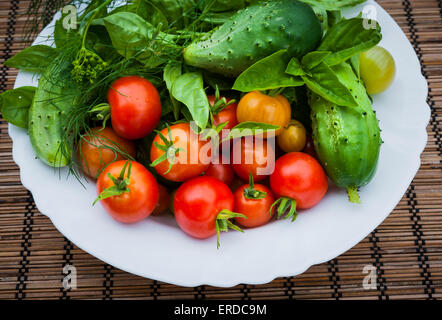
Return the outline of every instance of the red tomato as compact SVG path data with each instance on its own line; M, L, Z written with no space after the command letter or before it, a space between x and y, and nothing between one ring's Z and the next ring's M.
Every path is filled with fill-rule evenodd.
M225 220L238 216L231 212L234 207L234 197L228 186L219 180L212 177L207 177L203 176L185 182L177 191L174 198L174 211L176 220L181 229L188 234L196 238L203 239L211 237L217 234L217 228L216 226L220 219ZM232 215L227 214L228 217L219 217L223 210L228 210Z
M133 223L141 221L150 215L155 208L159 198L159 192L158 185L153 175L143 166L137 162L121 160L113 163L106 167L100 175L97 181L97 191L99 195L103 195L103 191L111 187L117 186L115 182L109 178L108 174L112 175L118 184L118 188L123 191L120 195L114 195L99 201L106 210L115 220L125 223ZM130 177L127 176L130 168ZM128 184L124 181L128 179Z
M158 124L161 116L161 103L159 94L157 90L150 81L138 76L129 76L118 79L114 82L108 92L108 99L111 109L111 114L112 126L119 136L132 140L143 138L152 132Z
M230 186L234 179L234 172L230 164L229 165L230 159L224 159L224 157L220 156L219 155L217 163L213 163L213 161L205 172L205 176L210 176L218 179Z
M160 215L165 212L169 209L170 201L170 196L167 189L163 186L159 184L159 199L155 208L155 209L151 215L156 216Z
M166 154L171 154L176 159L168 158L154 166L156 171L167 180L178 182L182 182L201 175L210 166L211 147L210 142L199 140L197 135L192 130L189 123L179 123L170 127L171 140L169 136L169 128L166 128L160 132L168 141L167 146L159 134L154 139L151 149L151 159L152 163ZM161 146L167 147L167 153L156 146L155 143ZM202 158L203 153L205 155L207 159ZM173 165L169 171L171 161Z
M223 128L226 130L234 128L238 123L237 116L236 116L238 104L236 103L232 103L225 108L221 111L213 116L213 126L217 126L222 123L227 122L228 122L226 126ZM207 97L211 106L215 105L216 96L212 95ZM232 100L231 99L225 98L227 103L228 103ZM222 96L221 99L223 98Z
M275 200L271 190L266 186L259 184L252 186L249 184L240 187L234 194L235 203L234 212L246 215L247 219L239 217L234 219L242 226L252 228L261 226L269 222L273 215L274 211L270 212L271 207Z
M83 135L77 150L77 157L80 165L84 173L95 180L103 169L110 163L115 161L127 159L127 154L133 158L136 158L136 147L134 142L121 138L110 128L104 128L99 127L91 129L88 133ZM122 152L118 152L119 149Z
M326 194L328 187L328 182L327 177L323 169L316 159L304 153L295 152L289 153L280 158L276 161L274 173L270 176L270 184L274 194L280 197L287 197L295 200L297 208L302 209L307 209L312 207L319 203Z
M246 138L237 139L233 144L233 156L232 166L235 172L242 180L247 181L249 178L249 174L251 172L255 181L262 181L274 171L275 155L274 147L266 140L248 137Z

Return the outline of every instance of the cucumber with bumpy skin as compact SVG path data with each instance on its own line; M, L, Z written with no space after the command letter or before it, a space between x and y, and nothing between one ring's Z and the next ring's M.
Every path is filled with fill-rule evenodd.
M376 171L380 149L382 143L378 121L364 86L355 74L351 66L346 62L332 67L341 82L349 88L358 104L358 107L349 107L339 106L328 101L313 92L309 92L309 103L312 109L311 113L315 148L321 162L331 180L339 187L346 188L351 202L359 203L358 188L366 185L371 181Z
M209 34L207 38L192 43L184 51L185 62L189 65L207 70L211 72L233 77L237 76L257 61L283 49L287 49L289 55L293 57L300 57L313 50L317 47L322 37L321 24L310 6L296 0L276 0L272 1L259 2L238 12L222 25Z
M67 114L74 107L74 102L75 92L66 88L64 81L56 76L70 74L71 67L71 63L65 63L61 70L54 70L59 67L57 63L52 62L39 80L39 84L35 94L33 102L29 111L29 134L32 145L36 153L38 158L50 166L55 167L63 167L69 164L72 158L72 151L63 142L66 130L65 126Z

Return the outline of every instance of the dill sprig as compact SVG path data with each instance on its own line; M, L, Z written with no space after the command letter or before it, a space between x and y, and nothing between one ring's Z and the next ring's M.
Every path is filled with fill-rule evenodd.
M154 36L147 42L143 48L137 48L137 52L128 58L119 55L111 44L101 44L106 52L116 52L105 57L101 57L88 43L87 39L90 25L95 16L92 11L104 3L109 13L114 7L114 2L109 0L98 3L93 9L87 7L79 17L80 29L69 33L69 39L61 47L57 48L58 54L53 63L53 68L50 81L57 86L62 86L63 90L62 96L51 98L63 100L69 99L73 105L62 121L63 135L59 150L62 155L69 159L75 153L78 145L85 135L94 135L92 128L102 125L101 121L95 118L91 111L96 106L107 102L107 93L113 82L122 76L137 75L148 79L155 85L159 92L167 91L163 78L163 69L165 63L182 62L182 51L193 40L200 37L211 28L204 20L216 0L200 1L195 1L194 5L186 9L176 21L169 22L167 27L160 25L154 26L157 30ZM146 66L136 59L149 52L155 57L160 57L165 62ZM69 165L69 172L75 176L80 182L82 176L78 160L74 158ZM27 13L39 13L42 9L37 6L50 0L31 0L32 4ZM162 125L178 120L171 115L162 117ZM67 3L66 1L52 0L54 7L58 9ZM90 1L69 1L79 8ZM126 9L132 4L140 0L126 1ZM94 64L97 60L101 68L94 68ZM39 28L34 25L31 29ZM112 150L120 153L121 150ZM92 63L89 58L93 56Z

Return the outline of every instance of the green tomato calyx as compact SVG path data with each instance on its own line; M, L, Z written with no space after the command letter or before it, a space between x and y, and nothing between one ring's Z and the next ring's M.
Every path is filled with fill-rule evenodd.
M129 193L130 191L129 186L130 182L131 170L131 163L128 159L124 165L121 171L119 176L116 178L109 173L107 175L109 179L111 179L114 185L104 190L99 195L92 205L95 205L99 201L115 196L118 196L124 193ZM125 178L125 173L129 163L127 175Z
M243 230L231 222L230 219L238 217L247 219L247 216L227 210L222 210L218 215L215 221L216 230L217 236L217 249L219 249L220 245L220 233L221 231L225 232L229 232L229 228L240 232L244 232Z
M249 187L244 189L244 197L247 199L255 200L262 199L266 198L267 194L266 192L260 191L255 189L254 186L254 181L252 173L249 173Z
M164 154L153 162L152 161L151 167L154 167L163 162L167 160L169 163L169 169L163 174L168 174L171 170L175 162L176 158L180 151L186 151L182 148L178 148L174 145L173 140L172 134L169 125L167 125L168 131L168 139L159 131L155 131L163 142L164 144L162 145L154 141L154 146L160 150L164 151Z
M277 199L272 205L269 211L269 214L272 215L273 210L276 205L278 207L277 212L277 219L281 219L285 213L284 219L288 219L291 218L293 223L296 220L297 216L296 205L297 205L295 200L290 198L284 197L280 197L282 198Z

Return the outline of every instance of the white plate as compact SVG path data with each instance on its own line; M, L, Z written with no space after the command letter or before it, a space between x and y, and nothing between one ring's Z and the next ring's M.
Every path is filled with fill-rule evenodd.
M397 24L380 6L373 2L377 12L377 18L383 28L383 40L381 44L392 53L397 64L397 77L391 88L385 93L374 97L374 107L380 120L384 143L382 147L377 174L371 183L361 191L362 205L349 204L345 191L332 187L323 201L316 207L300 214L296 222L278 221L261 228L249 230L244 234L233 232L222 234L220 250L216 250L216 238L200 241L189 237L180 230L172 217L153 217L135 225L125 225L115 222L99 205L92 207L92 203L96 196L94 184L88 183L84 189L73 177L66 178L67 171L63 170L60 179L59 172L37 161L26 131L9 125L9 132L13 142L13 158L20 168L22 184L32 192L38 209L50 218L58 230L83 250L118 268L137 275L183 286L209 285L227 287L241 283L260 284L269 282L277 277L298 275L313 265L325 262L338 256L353 247L377 227L390 213L402 197L420 166L420 156L427 142L426 128L430 117L430 111L426 101L428 90L427 83L421 74L421 68L413 48ZM14 86L37 85L37 79L30 74L20 72ZM53 29L53 23L36 39L40 43L45 42ZM362 10L362 5L348 12L347 16L354 16Z

